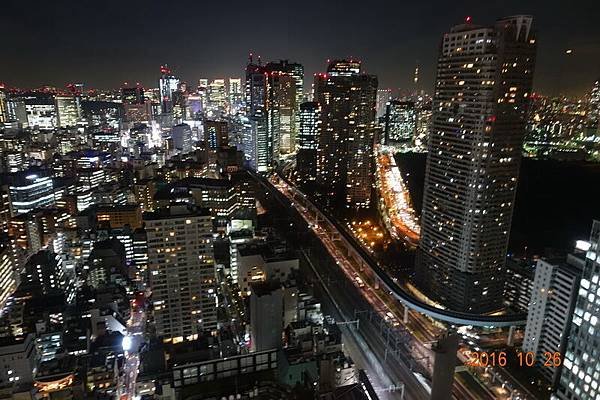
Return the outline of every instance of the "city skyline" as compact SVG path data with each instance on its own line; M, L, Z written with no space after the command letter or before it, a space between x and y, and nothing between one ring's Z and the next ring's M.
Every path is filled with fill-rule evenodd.
M119 87L123 82L139 81L150 88L156 86L158 66L167 63L181 79L191 83L201 78L240 77L249 52L262 56L264 60L288 59L304 64L306 77L319 72L327 59L354 57L363 61L366 73L378 75L381 88L412 90L415 66L419 66L419 89L431 90L435 77L435 62L443 26L457 25L469 15L475 24L488 25L494 23L498 15L531 14L536 20L538 30L543 33L539 45L539 56L534 89L545 94L583 95L600 74L600 44L596 39L599 29L586 15L599 14L600 6L591 1L563 11L559 2L534 2L524 6L517 2L480 5L474 2L451 3L436 2L434 14L428 6L417 4L381 4L345 3L346 7L310 4L298 10L290 3L265 8L254 15L253 36L244 31L244 10L241 3L221 8L211 5L181 4L178 8L129 2L118 7L69 4L42 5L27 11L15 2L9 1L4 7L0 22L15 37L11 45L7 46L3 64L0 68L0 81L12 87L64 86L70 82L83 82L88 87L106 89ZM116 25L110 21L117 9L126 16L126 23ZM360 24L360 18L371 22ZM305 91L311 85L305 81ZM163 16L170 18L164 23Z
M597 344L600 315L600 208L592 190L600 181L600 80L595 52L600 29L582 18L600 6L576 6L557 13L557 2L534 2L522 7L506 3L358 4L352 1L326 4L199 4L123 2L120 7L61 3L20 12L14 2L7 5L9 44L24 51L5 54L0 69L0 397L21 399L192 400L210 399L379 400L589 400L600 398L600 355ZM15 87L20 81L66 79L69 83L37 90ZM535 76L550 90L581 91L584 97L539 94ZM238 61L238 53L250 43L255 50ZM103 82L113 89L88 90ZM110 84L127 74L126 84Z

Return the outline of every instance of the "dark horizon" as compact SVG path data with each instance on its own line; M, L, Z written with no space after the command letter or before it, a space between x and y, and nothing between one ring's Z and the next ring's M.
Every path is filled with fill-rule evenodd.
M516 14L532 14L539 44L534 89L546 95L564 94L580 96L586 94L600 74L600 25L587 16L600 15L600 2L584 1L575 7L564 7L562 2L534 0L525 5L514 0L482 3L471 1L400 4L385 2L338 1L326 4L311 3L301 8L290 0L274 6L252 5L236 0L218 4L178 3L169 6L138 1L120 2L109 1L91 5L66 1L43 3L27 8L13 0L8 0L3 6L0 23L12 39L5 48L0 69L0 81L11 87L34 88L47 85L64 88L67 83L82 82L89 88L112 89L120 87L123 82L140 82L146 87L157 87L160 64L169 64L181 79L192 84L199 79L242 77L249 51L262 56L263 61L288 59L305 65L305 88L310 88L313 73L325 71L327 58L354 57L362 60L364 70L378 76L381 88L407 91L414 90L413 73L418 62L420 79L417 88L431 91L435 77L435 66L440 38L451 26L462 23L466 16L471 16L474 24L489 25L499 18Z

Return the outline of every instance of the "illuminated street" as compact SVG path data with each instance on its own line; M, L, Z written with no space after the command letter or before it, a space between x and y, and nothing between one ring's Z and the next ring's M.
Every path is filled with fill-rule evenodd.
M422 314L407 309L406 323L404 319L405 308L390 294L380 289L376 280L356 259L349 255L340 241L335 238L340 236L331 225L322 222L307 208L302 204L304 196L298 189L289 185L282 179L272 176L270 182L284 195L288 198L310 227L347 277L358 287L363 297L380 316L395 326L403 327L410 335L410 354L405 354L416 362L431 376L433 364L433 355L431 351L431 345L442 332L441 326ZM477 379L472 377L467 379L463 376L455 381L454 385L457 398L471 398L475 399L486 398L493 399L498 388L509 387L516 388L516 383L508 383L513 381L502 368L496 367L498 379L492 380L482 379L485 386L481 386ZM465 346L461 346L457 354L459 360L465 362ZM472 341L472 350L479 350L478 343ZM422 296L414 287L407 285L411 291ZM514 399L518 398L520 390L513 390ZM477 372L484 369L474 369L473 372ZM521 399L528 398L521 395ZM462 375L469 372L464 371Z
M412 205L410 198L410 194L403 180L392 154L380 147L376 152L376 167L377 187L380 198L380 211L384 221L390 232L394 238L405 241L414 246L418 243L420 232L419 222Z

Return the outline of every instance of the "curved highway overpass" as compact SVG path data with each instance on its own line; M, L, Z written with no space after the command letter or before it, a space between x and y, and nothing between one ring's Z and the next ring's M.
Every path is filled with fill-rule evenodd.
M285 178L277 175L282 180L308 203L313 211L335 228L349 245L354 249L371 269L384 287L389 292L408 308L440 321L455 325L468 325L484 327L504 327L525 325L527 314L484 315L459 312L435 307L420 300L396 284L374 259L341 224L326 211L320 209L303 193L297 189ZM288 199L264 177L257 174L251 173L265 188L274 193L282 200L290 205Z

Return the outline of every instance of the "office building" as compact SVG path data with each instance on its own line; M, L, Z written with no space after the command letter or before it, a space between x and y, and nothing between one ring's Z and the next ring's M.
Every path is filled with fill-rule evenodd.
M273 137L268 125L268 80L265 68L259 64L254 64L251 57L250 61L246 68L246 85L245 90L247 123L244 129L244 136L243 143L244 155L251 169L258 172L266 172L271 169L274 163L273 154Z
M37 97L33 98L28 98L24 100L27 119L27 127L36 128L42 130L53 130L57 125L57 118L56 107L53 100L50 98L42 98ZM14 105L16 106L15 111L16 115L19 115L21 111L18 107L19 103L16 99Z
M144 104L145 100L144 88L138 83L136 86L125 86L121 88L121 100L123 104Z
M127 226L132 229L137 229L142 227L142 211L139 205L135 204L116 205L114 204L104 204L98 206L95 211L97 223L114 229L117 228L123 228Z
M177 125L172 128L171 133L171 137L173 146L173 150L179 153L186 154L192 151L193 148L192 131L190 126L182 123Z
M76 126L81 120L82 116L81 114L80 97L76 96L56 96L55 98L57 121L58 126L62 128L71 127Z
M17 285L17 281L15 259L12 247L8 244L0 244L0 310L2 310L7 300L15 290Z
M598 333L600 317L600 269L600 260L598 256L600 249L600 221L594 221L589 242L579 242L577 247L585 254L584 259L585 263L577 290L577 296L564 358L558 388L555 394L562 400L589 400L596 399L600 393L598 385L600 381L600 356L598 352Z
M553 358L555 353L564 354L573 315L583 263L550 262L545 260L538 260L528 309L526 329L522 347L523 351L535 354L535 358L539 371L553 387L556 384L560 375L560 368L553 364L551 369L546 366L550 353Z
M137 84L134 86L125 86L121 88L121 99L123 104L124 116L125 121L130 122L143 122L151 120L152 116L152 105L150 100L145 98L144 89L141 85Z
M275 157L276 161L282 154L294 153L296 149L297 136L299 129L299 122L298 118L299 106L302 100L303 78L303 66L297 63L291 63L287 60L281 60L278 62L272 62L267 64L265 68L268 72L269 78L269 127L272 131L272 137L276 144L274 147Z
M504 294L504 301L507 307L517 312L527 313L532 293L533 284L535 276L535 270L536 264L532 262L528 262L510 258L508 258L506 264L506 270Z
M227 112L228 108L227 94L225 82L225 79L215 79L208 84L207 93L207 107L205 111L208 111L209 114L213 116L218 116Z
M298 151L296 157L296 169L299 181L303 183L312 182L316 181L317 161L317 150L319 138L321 110L318 102L305 102L300 105L300 112L299 116L300 122L300 128L298 138Z
M229 78L228 93L229 106L230 114L234 115L241 111L243 107L243 100L244 96L243 92L242 83L240 78Z
M251 284L250 307L251 342L253 351L262 351L280 348L282 343L283 319L283 291L280 282L276 280L263 281L265 282L258 281Z
M386 111L388 103L392 98L392 89L377 89L376 106L376 117L378 120L386 115Z
M37 208L49 206L55 204L55 199L52 178L35 172L23 171L14 177L14 181L9 186L9 193L11 212L13 216L20 214L26 213Z
M185 205L173 205L144 215L148 247L148 263L157 335L168 341L177 342L197 339L199 334L216 329L217 323L215 266L212 241L213 227L210 211L206 209L200 209Z
M226 121L204 120L204 135L205 145L207 149L214 150L218 148L227 146L229 138L228 137L228 125Z
M61 256L46 250L40 250L29 258L24 268L24 271L21 277L21 282L32 283L36 283L40 285L42 293L45 295L55 291L67 291L72 281L73 276L69 276L66 271Z
M22 337L0 337L0 382L5 382L11 385L25 385L33 383L33 373L36 363L35 335L30 333Z
M531 16L516 16L499 20L493 27L473 25L470 21L454 27L443 36L438 63L435 97L433 103L433 118L428 147L421 228L421 240L417 255L416 281L425 292L448 308L458 311L478 313L490 312L502 308L503 276L520 163L522 146L535 62L536 41Z
M414 102L407 101L389 100L386 106L384 131L385 133L385 144L391 146L395 146L403 144L412 144L416 134L416 111Z
M9 118L8 107L8 97L7 95L3 84L0 84L0 123L3 123L8 122Z
M373 176L371 169L373 144L375 127L375 108L377 85L377 80L375 76L361 73L361 62L352 60L334 60L328 64L327 72L315 75L315 99L321 107L321 120L317 153L317 182L341 203L345 203L346 207L359 208L369 206L371 199L371 191Z
M161 76L159 80L160 101L161 105L161 112L164 114L168 114L173 112L173 93L178 90L179 84L179 79L175 77L172 73L170 68L166 65L160 67Z

